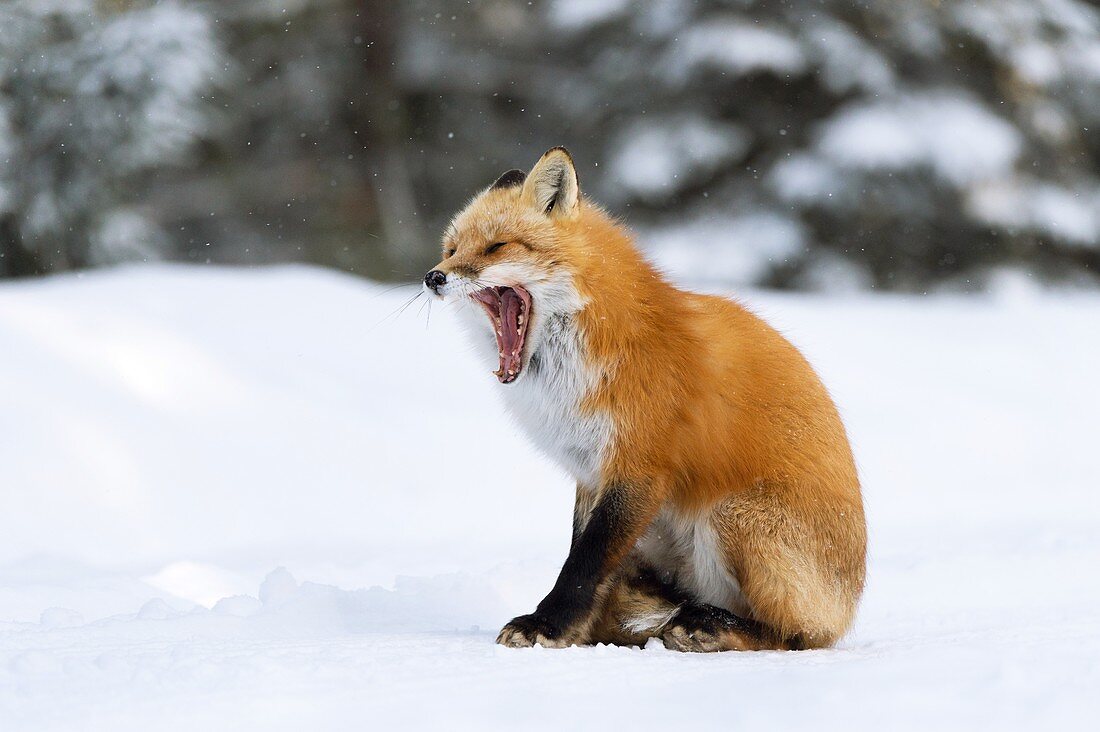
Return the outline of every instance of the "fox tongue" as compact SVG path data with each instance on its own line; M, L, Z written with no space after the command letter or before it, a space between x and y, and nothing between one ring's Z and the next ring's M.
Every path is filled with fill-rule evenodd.
M526 334L529 324L531 300L527 291L520 287L491 286L473 293L471 297L480 304L489 316L495 335L499 352L499 368L495 373L501 383L511 383L518 377L523 366L522 357Z
M525 324L521 323L520 318L523 313L523 304L521 299L514 289L509 288L502 292L500 302L500 320L501 324L500 351L500 371L498 375L501 381L507 383L515 379L521 367L521 354L524 340Z

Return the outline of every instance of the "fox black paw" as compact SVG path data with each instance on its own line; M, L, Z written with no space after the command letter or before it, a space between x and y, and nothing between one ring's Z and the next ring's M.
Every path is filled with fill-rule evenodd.
M537 614L530 614L517 617L504 626L497 639L496 643L509 647L517 648L530 647L537 645L549 648L562 648L574 644L571 640L566 639L560 628L544 617Z
M675 650L689 652L712 652L728 650L750 650L770 647L763 639L763 628L757 623L737 616L723 609L707 605L685 605L665 628L661 636L666 647Z

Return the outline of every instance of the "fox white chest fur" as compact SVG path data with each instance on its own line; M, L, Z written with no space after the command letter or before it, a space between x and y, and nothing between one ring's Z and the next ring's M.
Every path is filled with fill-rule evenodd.
M522 376L514 382L500 387L507 410L535 446L545 453L582 485L594 490L598 485L600 472L612 431L612 423L608 416L582 414L581 403L595 383L596 375L582 357L583 346L573 313L542 313L535 315L538 321L529 362ZM468 321L473 335L488 357L496 353L496 345L481 313L471 312Z
M582 357L580 337L572 315L552 315L542 326L544 330L537 350L533 352L527 371L504 395L507 408L532 441L582 484L591 489L596 489L607 444L611 435L611 422L609 417L584 415L580 411L581 402L594 383L594 376Z

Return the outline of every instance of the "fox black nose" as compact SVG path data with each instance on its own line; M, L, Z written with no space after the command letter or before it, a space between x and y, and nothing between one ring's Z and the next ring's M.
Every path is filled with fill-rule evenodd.
M438 295L439 290L446 282L446 274L438 270L431 270L425 276L424 281L426 286Z

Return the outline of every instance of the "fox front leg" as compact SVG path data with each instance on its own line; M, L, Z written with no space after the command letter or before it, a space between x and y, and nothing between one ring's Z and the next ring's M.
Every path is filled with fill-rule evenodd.
M500 632L496 642L509 647L529 647L535 645L558 648L587 642L587 630L598 602L599 590L606 580L617 568L654 515L637 491L622 484L611 484L602 491L582 531L575 532L569 554L553 588L532 613L514 618Z

